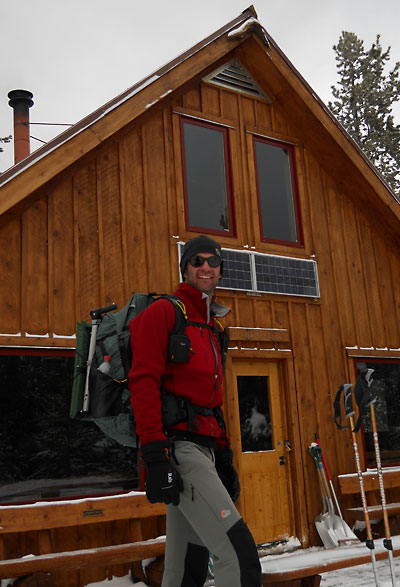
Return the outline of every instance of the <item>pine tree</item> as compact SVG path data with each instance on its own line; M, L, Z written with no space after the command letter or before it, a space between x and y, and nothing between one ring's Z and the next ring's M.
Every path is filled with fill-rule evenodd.
M394 68L386 72L390 56L390 46L385 52L381 46L379 34L369 50L364 50L364 43L353 33L343 31L338 43L333 48L336 54L337 67L340 78L338 84L332 87L333 102L329 102L329 107L352 137L378 169L395 192L400 195L400 125L395 124L391 107L400 100L400 62L395 63Z

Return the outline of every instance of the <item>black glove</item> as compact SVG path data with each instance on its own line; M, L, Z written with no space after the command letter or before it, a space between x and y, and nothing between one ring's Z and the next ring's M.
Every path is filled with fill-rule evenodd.
M240 492L240 485L238 476L236 471L232 464L233 458L232 450L228 447L224 448L225 449L215 451L215 466L220 479L234 502L239 498Z
M155 441L144 445L141 449L143 459L148 467L148 471L146 481L146 494L150 503L155 503L159 502L169 504L178 505L180 500L179 492L183 490L183 482L181 477L171 463L169 457L169 443L162 441Z

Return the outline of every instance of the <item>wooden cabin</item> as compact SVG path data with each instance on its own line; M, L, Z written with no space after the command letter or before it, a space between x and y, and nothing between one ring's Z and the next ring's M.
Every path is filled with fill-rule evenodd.
M356 504L357 498L340 495L337 475L355 471L350 432L338 432L333 420L333 401L339 385L357 380L357 363L366 363L376 370L379 393L377 408L384 464L397 464L400 453L398 429L400 361L400 200L262 27L252 6L218 31L46 144L0 176L0 358L6 381L1 390L0 437L8 448L0 463L0 533L4 558L132 541L135 513L124 508L123 498L137 487L129 451L116 448L79 422L67 425L77 321L90 321L89 310L115 302L122 308L133 292L173 292L179 283L179 246L198 234L212 235L224 249L224 276L217 294L220 301L233 309L224 322L230 329L231 342L225 382L225 414L243 490L238 505L258 544L297 536L303 547L320 543L313 521L322 508L316 469L307 449L318 434L343 509ZM111 496L120 507L89 525L75 522L40 533L29 517L11 534L1 521L3 508L45 508L44 503L74 508L74 499ZM163 509L146 512L140 533L146 539L163 533ZM104 576L102 569L64 574L62 585L84 584ZM367 425L359 435L363 467L374 466L371 432Z

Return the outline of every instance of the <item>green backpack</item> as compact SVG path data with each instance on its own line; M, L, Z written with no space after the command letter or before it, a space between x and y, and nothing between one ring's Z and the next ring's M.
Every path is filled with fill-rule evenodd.
M186 324L213 329L218 335L221 349L222 363L224 368L228 344L228 333L217 320L218 328L207 326L188 320L184 303L174 295L164 295L135 293L120 312L114 312L116 305L91 310L92 323L82 322L77 323L77 336L72 395L70 407L70 417L93 421L107 435L124 446L137 447L138 443L128 384L128 375L132 358L131 354L129 322L158 299L168 299L174 306L176 315L174 328L169 337L167 361L182 363L189 361L190 353L190 339L185 333ZM192 426L194 414L216 415L212 409L195 406L188 401L168 393L162 387L161 392L163 419L165 427L189 418ZM98 368L107 356L111 357L108 374L101 372Z
M156 300L162 298L169 299L176 309L176 320L172 336L184 336L187 316L184 306L175 296L135 293L124 308L117 312L108 311L117 308L115 304L105 308L99 308L90 312L92 319L92 324L83 321L77 323L77 331L74 376L70 409L70 417L93 421L108 436L125 446L137 447L134 417L130 401L130 393L128 387L128 376L131 358L129 322ZM111 357L110 370L106 375L98 370L107 355ZM88 362L91 344L95 345L93 359L88 367Z

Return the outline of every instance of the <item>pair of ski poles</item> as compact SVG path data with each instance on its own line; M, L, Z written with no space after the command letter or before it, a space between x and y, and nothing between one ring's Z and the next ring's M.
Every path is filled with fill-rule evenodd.
M338 403L341 395L343 392L346 419L349 419L355 460L360 489L363 511L365 519L367 537L366 545L370 550L376 587L379 583L374 549L375 547L373 539L363 478L356 434L361 424L361 420L365 414L364 410L369 407L373 437L377 470L385 533L385 538L383 542L384 547L388 550L388 555L390 567L392 586L396 587L393 556L393 550L385 494L379 444L374 405L376 397L372 395L371 389L373 369L366 369L359 374L355 389L356 401L359 407L360 413L360 418L355 427L354 422L354 416L355 412L353 408L351 388L352 384L345 384L340 387L337 394L335 402L335 423L340 430L346 428L338 422Z

